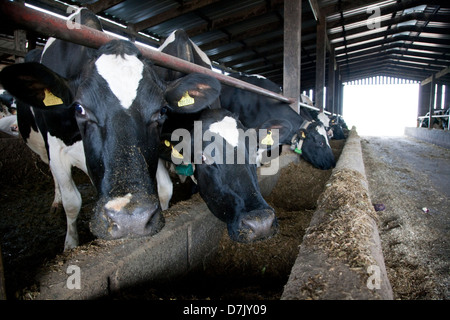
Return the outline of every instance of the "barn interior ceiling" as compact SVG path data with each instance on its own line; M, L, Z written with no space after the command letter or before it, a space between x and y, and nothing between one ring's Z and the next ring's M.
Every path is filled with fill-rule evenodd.
M302 90L314 89L316 72L317 18L326 20L327 64L334 63L341 76L341 81L345 82L373 76L387 76L422 81L435 74L443 82L450 82L450 1L445 0L302 0L302 35L301 80ZM281 85L283 81L284 0L161 0L157 1L125 0L79 0L75 1L35 0L25 0L26 3L66 16L72 12L67 5L86 6L102 18L105 29L137 41L158 47L173 30L183 28L191 38L210 58L218 69L233 70L245 73L262 75ZM14 26L4 23L0 21L0 64L14 63L14 58L18 54L14 41ZM46 36L27 31L29 49L45 44Z

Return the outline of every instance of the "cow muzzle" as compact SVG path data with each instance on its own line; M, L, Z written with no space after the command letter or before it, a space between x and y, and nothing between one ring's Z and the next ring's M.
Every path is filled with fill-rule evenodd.
M253 210L237 218L234 223L228 223L228 232L231 239L238 242L247 243L268 239L275 235L278 231L278 224L275 213L272 209L263 209L259 210Z
M158 202L138 201L131 202L126 196L114 199L108 202L98 210L91 223L91 230L97 237L108 240L127 238L136 238L153 235L160 231L164 225L164 219L161 213L161 209Z

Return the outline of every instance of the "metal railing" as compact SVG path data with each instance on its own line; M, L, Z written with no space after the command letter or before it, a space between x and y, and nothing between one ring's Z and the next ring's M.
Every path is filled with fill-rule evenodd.
M98 48L111 40L119 38L109 34L75 23L69 29L66 20L26 7L22 4L16 2L0 1L0 11L2 18L19 26L47 36L56 38L93 48ZM143 56L151 60L157 65L185 73L201 73L209 75L217 79L222 83L235 87L257 93L290 104L294 103L295 99L289 98L279 94L234 78L221 74L200 66L150 48L136 44Z
M429 123L428 126L430 129L432 126L432 124L430 124L430 116L428 115L424 115L426 116L421 116L417 117L418 121L418 127L422 127L422 125L425 119L428 119ZM432 115L431 118L447 118L447 121L446 128L442 128L445 129L450 130L450 121L449 119L450 115Z

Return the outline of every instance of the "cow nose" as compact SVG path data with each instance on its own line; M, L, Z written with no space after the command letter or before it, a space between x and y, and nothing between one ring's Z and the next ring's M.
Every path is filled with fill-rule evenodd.
M160 207L156 204L151 204L151 205L136 208L131 211L127 210L114 211L106 209L105 212L109 224L108 229L108 233L112 239L129 238L133 238L152 235L160 231L164 224L164 219L161 213Z
M254 210L247 213L239 219L237 224L230 225L228 226L230 238L235 241L245 243L253 242L270 238L278 232L278 224L275 213L272 209L263 209L261 210Z

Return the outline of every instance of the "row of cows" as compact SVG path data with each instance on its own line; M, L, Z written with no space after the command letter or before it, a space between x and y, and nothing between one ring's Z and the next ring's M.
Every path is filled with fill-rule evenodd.
M19 134L17 121L16 110L17 109L14 97L4 90L0 90L0 131L13 136L18 136Z
M161 211L168 207L173 191L168 165L176 158L190 166L200 194L213 214L226 223L230 238L239 242L250 242L268 238L277 233L278 224L274 210L264 200L259 190L256 171L257 165L250 160L263 150L278 153L280 145L288 145L314 166L321 169L329 169L335 167L335 160L329 144L327 132L338 126L336 117L325 125L314 115L304 110L299 114L292 110L288 104L219 83L216 79L204 74L184 74L156 66L144 58L133 43L122 40L113 40L97 50L51 38L42 51L30 51L24 63L5 67L0 73L0 84L17 99L17 118L21 135L29 147L48 163L55 182L55 197L51 209L63 207L67 218L65 250L78 246L77 219L82 200L71 175L71 167L78 167L86 173L97 190L98 198L90 224L91 231L95 236L105 239L133 238L155 234L165 225ZM158 50L205 67L212 68L209 59L187 36L182 30L174 31ZM201 135L214 132L214 141L202 141L201 148L189 141L190 153L177 149L173 133L180 128L192 133L199 120L202 125ZM83 24L102 31L101 23L92 12L83 8L75 13ZM236 156L238 149L245 151L245 163L218 163L217 158L232 149ZM266 130L267 134L257 137L258 151L250 148L248 140L240 137L247 128ZM281 90L269 80L253 76L231 75L275 92Z

